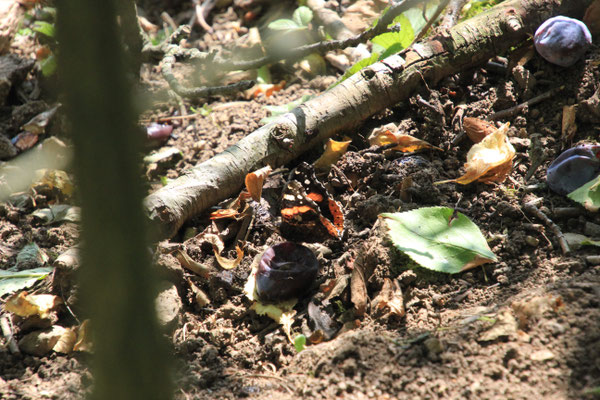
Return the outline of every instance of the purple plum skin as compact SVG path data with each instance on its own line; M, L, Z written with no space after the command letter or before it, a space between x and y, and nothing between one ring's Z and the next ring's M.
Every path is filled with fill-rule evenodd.
M552 63L564 67L568 67L574 65L584 54L591 45L592 41L592 37L590 32L586 25L581 21L563 16L556 16L545 21L536 31L534 37L535 48L542 57Z
M302 245L290 242L284 242L267 249L261 258L256 276L256 289L259 299L264 302L279 302L299 297L307 291L317 276L319 268L319 263L313 252L308 248Z
M547 182L551 190L561 195L565 195L577 189L592 180L600 174L600 145L581 145L569 149L560 154L549 166L547 172Z

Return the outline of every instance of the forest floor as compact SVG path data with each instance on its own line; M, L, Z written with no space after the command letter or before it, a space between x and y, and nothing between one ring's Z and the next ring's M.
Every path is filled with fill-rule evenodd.
M375 398L458 399L592 399L591 390L600 387L600 264L595 263L598 247L584 246L564 255L554 234L544 223L524 211L524 203L538 199L537 206L565 232L599 236L600 216L551 191L544 185L547 164L568 146L583 141L598 141L599 125L579 119L575 137L566 144L560 139L563 107L591 97L600 81L598 46L593 46L584 59L568 69L554 66L536 55L525 66L538 81L528 94L519 86L508 69L500 71L480 66L444 80L435 87L423 87L408 100L375 116L355 131L344 133L353 140L347 153L335 165L345 174L355 176L350 185L329 185L330 192L341 205L347 222L344 240L327 239L309 246L318 254L321 270L310 294L322 301L322 285L332 279L338 283L351 274L354 261L360 256L373 273L367 283L367 295L373 301L387 277L401 285L405 316L383 315L372 307L361 317L353 316L349 285L322 307L344 322L344 332L297 352L277 323L252 311L243 291L254 258L267 247L284 240L277 229L277 211L270 221L254 224L249 232L243 260L234 270L220 270L211 248L193 235L212 225L208 212L189 221L171 244L184 243L189 257L214 269L207 279L184 270L172 253L156 253L157 267L176 287L183 306L169 333L176 372L176 399L232 399L241 397L267 399ZM165 167L146 170L149 190L160 187L160 177L175 178L186 169L217 154L261 126L259 121L268 115L265 105L284 105L305 95L317 95L341 75L329 66L326 76L310 77L289 67L272 71L274 81L287 80L285 87L268 97L242 95L208 100L209 115L167 121L175 127L165 146L178 148L184 156ZM411 210L429 206L457 207L479 227L499 261L455 275L436 273L416 267L394 251L375 226L379 213ZM466 115L483 118L559 86L565 86L557 95L499 122L510 122L509 138L518 153L508 179L501 184L432 184L436 181L458 177L471 144L469 138L453 143L460 131L452 121L457 109L463 106ZM12 354L0 337L0 397L4 399L81 399L91 388L88 353L34 355ZM39 192L28 205L5 203L0 208L1 265L13 266L19 249L35 241L53 260L78 242L78 226L70 221L46 226L30 214L57 201ZM417 155L364 152L371 129L392 122L400 125L403 131L444 149L420 151ZM196 44L204 48L238 39L241 11L230 8L215 11L210 20L214 32L198 34ZM263 196L277 206L288 172L298 164L294 162L268 179ZM142 114L142 125L181 114L181 107L167 102ZM309 298L299 302L292 332L310 335ZM142 76L145 87L165 89L157 66L145 66ZM36 47L29 38L14 41L10 52L30 58ZM211 304L201 306L194 302L189 280L208 295ZM544 152L545 160L526 182L535 150ZM168 10L177 22L191 16L187 5ZM401 198L400 179L411 176L412 189ZM314 162L323 150L318 148L302 156L300 161ZM31 291L56 290L49 278ZM16 339L28 332L13 317ZM183 102L188 116L204 104ZM158 22L156 9L147 9L149 19ZM59 318L75 323L66 309ZM16 100L5 108L10 111L20 105ZM77 300L63 293L66 302Z

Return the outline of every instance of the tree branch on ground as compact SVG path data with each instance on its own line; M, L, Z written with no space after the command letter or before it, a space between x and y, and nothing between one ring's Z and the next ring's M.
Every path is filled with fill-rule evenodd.
M433 86L443 78L464 70L481 65L491 58L507 52L513 47L529 39L537 27L546 19L559 14L580 17L591 0L578 1L536 0L508 0L473 18L414 45L364 69L321 95L310 100L269 124L258 129L221 153L189 170L173 182L148 196L145 201L147 211L152 221L159 226L163 237L172 237L185 221L234 194L240 189L248 172L266 165L277 168L296 158L304 152L336 134L358 127L365 119L407 98L422 84Z

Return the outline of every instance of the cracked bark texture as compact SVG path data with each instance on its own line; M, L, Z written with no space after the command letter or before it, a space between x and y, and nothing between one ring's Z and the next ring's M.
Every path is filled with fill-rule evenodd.
M145 201L146 210L154 224L158 226L160 238L172 237L185 221L221 201L236 194L241 189L246 173L268 164L274 168L284 165L310 148L339 133L358 127L365 119L409 97L416 88L424 83L432 87L443 78L471 67L481 65L494 56L506 53L510 48L528 40L543 21L555 15L566 15L580 19L591 0L508 0L473 18L415 44L399 53L366 68L333 88L282 116L274 122L258 129L223 152L196 166L168 185L149 195Z

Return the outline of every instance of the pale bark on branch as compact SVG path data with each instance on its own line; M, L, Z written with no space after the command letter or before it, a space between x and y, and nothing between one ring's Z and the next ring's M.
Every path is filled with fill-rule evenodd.
M152 221L159 226L162 237L172 237L185 221L239 191L248 172L268 164L274 168L284 165L309 149L338 133L358 127L366 118L409 97L416 88L425 82L431 87L445 77L486 62L490 58L503 53L531 37L536 28L547 18L560 14L580 18L592 0L509 0L473 18L414 45L400 53L368 67L333 88L282 116L274 122L260 128L223 152L187 171L179 178L146 198L145 205Z

